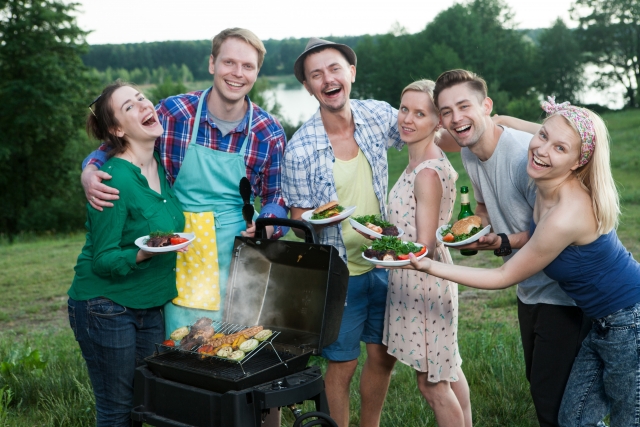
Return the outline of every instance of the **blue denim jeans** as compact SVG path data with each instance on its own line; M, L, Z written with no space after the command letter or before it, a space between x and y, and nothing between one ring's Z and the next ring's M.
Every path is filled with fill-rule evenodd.
M80 346L83 357L86 362L96 401L97 427L131 427L130 413L133 403L133 384L135 368L148 356L152 355L155 350L155 344L164 341L164 323L161 307L146 309L134 309L122 306L104 297L99 297L84 301L68 300L68 310L70 325Z
M611 427L621 427L640 426L640 302L600 319L594 320L592 329L584 341L574 364L562 401L559 417L559 422L562 427L595 426L609 413Z

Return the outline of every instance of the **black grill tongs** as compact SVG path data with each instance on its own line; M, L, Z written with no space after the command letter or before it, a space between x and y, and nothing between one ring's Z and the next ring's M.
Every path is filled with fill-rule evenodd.
M251 198L252 190L250 182L247 177L243 177L240 181L239 186L239 191L244 203L242 210L243 219L246 223L248 229L253 225L253 216L255 211L254 207L251 203Z

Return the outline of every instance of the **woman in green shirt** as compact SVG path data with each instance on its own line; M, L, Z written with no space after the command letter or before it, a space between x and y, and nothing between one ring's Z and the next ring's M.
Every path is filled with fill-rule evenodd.
M143 251L134 244L135 239L155 231L183 231L184 218L180 204L166 181L164 170L154 149L155 141L163 132L153 105L136 88L118 81L106 87L90 107L91 111L87 121L87 133L110 146L110 159L101 167L113 177L105 183L119 190L119 199L113 201L114 207L99 211L88 205L88 213L86 242L77 261L74 280L68 292L69 298L68 306L70 323L85 359L96 398L97 427L130 426L130 413L133 402L133 381L136 365L154 352L154 344L164 340L163 305L176 296L175 273L176 252L152 253Z

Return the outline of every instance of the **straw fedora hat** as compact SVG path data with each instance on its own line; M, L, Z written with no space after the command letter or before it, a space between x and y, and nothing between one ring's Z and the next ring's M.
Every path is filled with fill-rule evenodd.
M308 42L305 49L296 60L294 64L294 75L301 84L305 80L304 71L304 61L307 55L317 49L328 45L342 53L346 58L350 64L356 66L357 60L355 52L347 45L333 42L326 40L313 37Z

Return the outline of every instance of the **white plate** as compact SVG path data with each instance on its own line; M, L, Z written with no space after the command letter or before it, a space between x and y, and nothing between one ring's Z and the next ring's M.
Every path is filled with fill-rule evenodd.
M352 218L349 218L350 223L353 228L358 230L364 233L375 237L380 238L384 235L383 234L375 232ZM404 230L399 227L397 227L398 231L398 237L402 236L404 234Z
M328 224L341 221L351 215L355 212L356 206L349 206L344 208L344 209L340 214L326 219L318 220L311 220L311 216L313 215L313 209L306 211L301 215L302 219L312 224L317 224L319 225L324 224Z
M396 267L405 266L410 264L410 260L383 261L375 259L368 258L364 256L364 252L362 252L362 257L367 261L373 264L382 266L391 267ZM417 259L420 259L427 255L428 251L417 257ZM418 243L414 243L417 247L422 247L422 245Z
M195 233L174 233L181 237L189 239L188 241L180 244L162 247L149 247L144 243L149 239L149 235L141 237L135 240L135 244L141 249L147 252L152 252L156 253L169 252L175 251L183 248L190 244L195 238Z
M453 247L462 246L476 241L482 236L489 234L492 226L488 225L474 235L467 239L459 242L445 242L441 239L443 237L441 233L443 229L448 227L448 225L444 225L439 227L436 232L436 236L437 240L447 246Z

